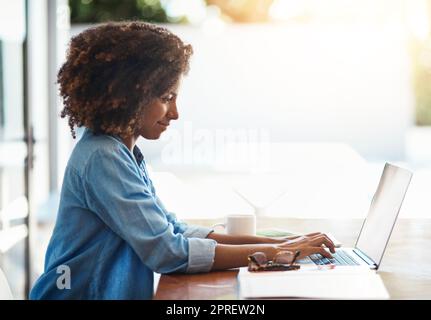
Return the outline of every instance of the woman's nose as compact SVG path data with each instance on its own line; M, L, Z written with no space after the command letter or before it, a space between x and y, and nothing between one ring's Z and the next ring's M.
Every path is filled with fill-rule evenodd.
M179 116L176 103L175 103L171 104L171 105L170 109L168 113L168 117L173 120L177 120L179 117Z

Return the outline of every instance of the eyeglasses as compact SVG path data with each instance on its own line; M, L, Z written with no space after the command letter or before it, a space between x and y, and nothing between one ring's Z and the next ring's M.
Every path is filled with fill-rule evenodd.
M290 251L279 251L274 257L272 261L269 261L265 253L261 252L256 252L248 256L248 262L249 260L248 269L250 271L283 271L296 270L300 269L300 265L294 264L294 263L300 254L300 251L296 251L295 254Z

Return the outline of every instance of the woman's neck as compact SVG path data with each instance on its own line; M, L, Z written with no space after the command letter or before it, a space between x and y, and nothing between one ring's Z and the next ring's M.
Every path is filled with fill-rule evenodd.
M121 137L121 138L123 142L132 153L134 148L134 147L138 138L138 136L130 136L125 138Z

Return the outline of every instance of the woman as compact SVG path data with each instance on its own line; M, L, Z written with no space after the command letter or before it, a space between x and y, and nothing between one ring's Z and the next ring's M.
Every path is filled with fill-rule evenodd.
M333 250L333 245L324 234L317 233L303 237L282 239L246 236L236 237L216 233L207 228L187 225L176 220L175 216L167 211L158 197L147 172L144 157L136 144L137 138L157 139L178 116L176 101L182 76L187 74L192 47L183 43L179 38L163 28L142 22L107 23L87 30L72 39L67 58L58 75L58 81L64 102L62 117L67 117L74 139L76 127L85 127L84 134L74 148L65 171L57 220L47 251L44 272L33 287L30 295L31 299L151 299L153 291L153 272L164 273L182 272L195 273L245 266L249 255L258 251L265 253L269 259L282 250L300 251L303 257L315 252L331 258L323 245Z

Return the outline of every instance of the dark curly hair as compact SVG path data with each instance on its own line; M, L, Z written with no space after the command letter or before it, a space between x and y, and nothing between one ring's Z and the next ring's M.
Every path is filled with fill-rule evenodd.
M136 131L143 108L154 99L162 96L174 85L183 74L187 74L189 67L189 59L193 52L191 45L184 44L181 39L164 28L148 23L134 21L132 22L106 23L86 30L72 38L68 51L66 61L59 71L57 81L60 87L60 94L63 99L64 107L61 113L62 118L67 117L73 138L76 138L74 127L80 127L84 126L96 133L114 134L124 137L132 136Z

